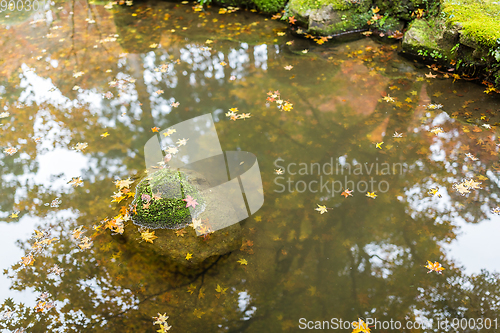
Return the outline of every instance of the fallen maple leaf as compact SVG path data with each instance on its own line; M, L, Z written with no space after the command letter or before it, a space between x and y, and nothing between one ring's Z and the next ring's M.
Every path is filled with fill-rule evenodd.
M348 196L352 196L352 194L353 190L345 189L347 190L345 190L340 194L343 195L346 199Z
M77 151L81 151L83 152L88 146L88 144L87 143L83 143L79 142L72 148Z
M216 292L223 294L225 294L225 293L228 288L222 288L218 283L216 290Z
M74 177L68 182L67 183L67 184L71 184L73 187L82 186L83 186L84 183L82 179L80 178L82 177Z
M430 270L426 273L430 273L433 271L438 272L436 273L442 274L442 272L445 268L442 267L440 263L436 261L437 262L432 263L432 262L428 260L427 262L428 264L423 267L425 267L429 269Z
M118 187L120 190L124 188L129 188L129 187L133 182L130 178L126 178L128 179L122 180L119 179L114 182L117 188Z
M350 333L359 333L363 332L366 333L370 333L371 330L367 324L361 319L359 317L357 322L352 322L353 331Z
M314 209L319 212L321 213L319 214L323 214L327 212L327 207L323 205L324 206L317 204L318 207Z
M17 152L17 148L13 147L9 147L4 149L4 153L9 154L7 155L12 155L16 153Z
M438 193L439 189L439 187L435 187L437 188L431 188L428 192L429 195L437 196L439 198L443 197Z
M183 229L182 229L175 231L175 232L178 238L180 235L181 237L185 237L184 236L187 232Z
M425 74L425 77L428 78L436 78L437 76L438 75L433 75L432 72L429 72L429 74Z
M30 254L30 255L26 257L22 257L21 264L23 264L25 266L29 266L33 265L33 264L35 260L33 256L33 255Z
M189 195L187 195L185 199L181 199L187 203L186 206L187 207L192 206L194 209L199 203L196 202L196 199L193 198Z
M153 244L153 240L158 238L159 237L155 236L155 231L149 232L149 229L145 230L147 231L141 232L141 236L144 241L148 242Z

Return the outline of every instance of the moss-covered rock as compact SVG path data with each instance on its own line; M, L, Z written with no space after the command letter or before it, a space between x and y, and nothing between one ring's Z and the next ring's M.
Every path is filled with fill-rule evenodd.
M203 184L200 177L190 177L184 172L165 168L157 171L142 180L138 185L136 189L136 194L133 203L136 207L136 213L133 217L134 224L141 226L154 229L163 228L178 228L186 226L204 210L205 206L205 200L200 194L199 186ZM192 209L188 208L186 202L189 199L197 201Z
M288 16L293 16L298 20L301 25L307 27L309 33L320 35L333 35L360 29L367 28L370 15L370 11L371 1L361 0L351 1L329 0L290 0L288 7Z
M381 13L401 20L408 21L412 21L415 17L415 12L418 10L422 10L428 15L435 15L439 13L440 7L440 0L374 0L374 6L379 8Z
M264 14L274 14L282 10L286 4L286 0L213 0L214 4L224 7L230 7L228 6L234 7L253 8Z
M453 58L453 52L451 51L453 47L453 39L445 33L444 22L435 18L430 18L428 19L418 19L413 21L404 36L402 43L402 48L404 52L414 55L420 56L437 61L447 61Z
M149 253L161 256L166 262L169 270L189 274L195 274L211 265L221 256L240 248L242 243L242 236L240 223L235 223L238 219L235 211L227 199L227 193L216 186L214 187L199 173L192 170L183 169L179 171L167 169L160 170L141 180L136 190L137 215L132 217L134 224L126 227L123 235L126 240L138 247L145 256ZM188 193L200 203L196 208L204 206L195 212L196 220L193 224L188 210L185 210L186 202L178 199L170 200L177 208L176 215L177 229L182 225L186 228L182 231L164 228L166 216L161 215L165 208L170 211L171 207L161 203L164 199L159 199L155 207L150 199L149 214L153 216L147 225L144 220L138 223L138 215L146 214L140 210L140 204L144 204L143 194L150 195L158 190L162 193L169 193L169 198L173 195L184 196ZM163 227L154 230L156 238L153 243L141 242L140 232L153 228L159 224ZM178 183L183 184L181 194L177 187L170 187ZM192 254L192 258L186 259L188 253ZM150 192L150 187L156 190ZM196 236L200 234L207 237Z
M449 26L459 24L461 28L461 36L464 40L475 43L477 45L483 45L489 47L496 47L498 38L500 40L500 2L484 0L464 0L459 2L448 0L444 2L443 11Z
M495 82L496 87L500 89L500 79L498 74L500 67L500 4L488 1L478 1L466 0L459 3L451 0L445 0L442 5L443 9L442 14L422 19L417 19L412 22L405 34L403 39L402 48L405 53L431 60L444 62L448 65L456 64L456 72Z

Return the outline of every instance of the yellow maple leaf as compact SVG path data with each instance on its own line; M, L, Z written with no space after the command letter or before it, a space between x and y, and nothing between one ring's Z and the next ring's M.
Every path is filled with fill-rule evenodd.
M327 208L326 206L317 204L318 207L314 209L319 212L321 213L319 214L323 214L327 212Z
M453 188L458 191L461 195L464 195L470 193L470 189L463 183L457 183L453 185Z
M107 132L104 133L100 135L102 138L108 137L106 136L109 136L109 133Z
M133 182L130 178L130 177L124 180L119 179L114 182L116 186L117 187L121 190L123 188L129 188L129 187Z
M375 198L378 196L374 193L376 192L367 192L366 196L370 198L376 199Z
M222 288L218 283L216 290L216 292L223 294L225 294L225 292L226 292L228 288Z
M437 188L431 188L428 192L429 195L438 196L440 198L442 197L441 194L438 193L439 189L439 187L435 187Z
M389 103L390 102L395 102L394 98L389 95L386 96L385 97L384 95L383 100Z
M82 230L83 226L80 226L80 227L73 230L73 235L72 235L74 239L79 239L81 235L83 232Z
M30 254L30 255L26 257L22 257L21 264L23 264L25 266L29 266L33 265L33 264L35 260L33 256L33 255Z
M438 76L431 73L433 72L429 72L428 74L425 74L425 77L428 78L435 78Z
M362 319L358 318L358 321L356 322L352 322L352 325L353 329L352 333L362 333L360 332L370 333L371 330L370 329L368 326Z
M193 313L196 317L201 318L202 315L206 313L201 311L202 310L196 309L193 312Z
M185 258L186 260L190 260L193 256L191 253L187 253Z
M427 263L427 265L423 266L429 269L428 273L432 272L433 271L438 272L436 273L442 274L442 272L445 268L442 267L440 263L436 261L437 262L432 263L432 262L428 260Z
M147 231L141 232L141 236L144 241L151 243L153 243L153 240L159 237L155 236L155 231L149 232L149 229L145 230Z
M436 135L438 135L440 133L444 133L443 129L441 127L437 127L429 131L432 133Z
M382 147L381 147L384 142L380 142L375 144L376 146L376 148L382 149Z
M187 292L191 294L195 293L193 292L196 291L196 286L194 284L190 284L187 289L188 289Z
M236 262L240 263L242 265L247 265L248 263L246 259L241 259Z

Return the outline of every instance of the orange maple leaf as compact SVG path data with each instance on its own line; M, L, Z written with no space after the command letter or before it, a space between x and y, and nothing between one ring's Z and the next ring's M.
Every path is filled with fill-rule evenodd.
M423 267L425 267L429 269L428 273L430 273L433 271L438 272L436 273L442 274L442 271L446 269L442 267L440 263L436 261L437 262L432 263L432 262L428 260L427 262L428 264Z
M352 196L352 194L353 190L345 189L347 190L345 190L340 194L343 195L346 199L348 196Z

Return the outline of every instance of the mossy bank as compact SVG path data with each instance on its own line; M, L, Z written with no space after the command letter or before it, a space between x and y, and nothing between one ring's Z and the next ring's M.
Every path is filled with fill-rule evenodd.
M292 24L296 31L303 31L303 35L328 36L334 37L370 29L375 37L395 40L402 39L402 53L429 62L436 62L453 69L454 73L476 77L493 83L500 90L500 2L489 0L396 0L392 1L386 0L199 0L203 4L211 3L224 7L233 6L255 10L265 15L278 14L285 21Z

